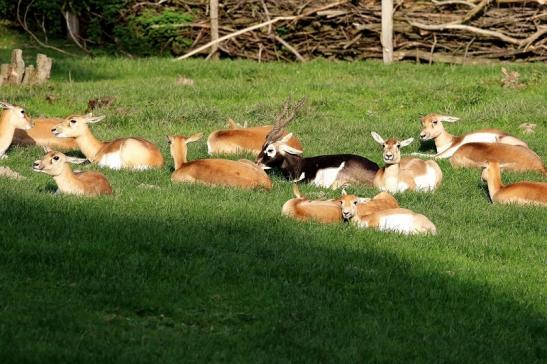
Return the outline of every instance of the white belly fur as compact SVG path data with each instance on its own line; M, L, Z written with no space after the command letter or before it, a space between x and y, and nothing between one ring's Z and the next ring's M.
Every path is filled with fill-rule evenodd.
M327 168L318 170L315 177L312 181L312 185L313 184L319 187L324 187L329 188L336 180L340 171L345 167L345 161L339 167L335 168Z
M395 214L386 216L380 218L378 230L383 231L391 231L401 233L406 235L414 233L414 220L413 216L406 214Z
M414 179L416 186L416 190L419 191L429 191L434 189L436 184L436 175L435 171L432 167L428 165L426 168L426 174L420 176L414 177Z
M101 159L98 164L99 166L113 169L118 170L122 168L122 164L121 151L117 151L119 152L115 152L103 155Z

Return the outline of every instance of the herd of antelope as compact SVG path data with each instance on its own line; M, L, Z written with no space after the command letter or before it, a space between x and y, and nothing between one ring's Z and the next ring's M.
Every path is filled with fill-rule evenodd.
M187 137L182 135L168 136L170 152L174 162L173 182L198 183L209 185L272 189L272 182L265 170L276 169L288 180L293 182L293 197L282 206L282 214L298 220L313 220L326 223L350 222L361 228L369 228L406 234L436 234L436 227L426 216L400 206L393 194L409 191L432 192L440 187L444 175L434 159L448 158L454 167L483 168L481 177L487 184L492 203L529 204L547 206L547 183L525 181L504 186L501 181L501 170L546 172L543 161L525 142L500 130L484 129L461 136L450 135L444 128L443 122L454 123L459 118L431 113L421 118L422 129L420 136L421 141L434 140L438 154L412 153L413 157L401 157L401 148L413 143L413 138L401 140L393 138L385 139L376 132L371 132L371 136L382 148L383 167L360 155L344 154L303 157L302 143L285 129L305 103L303 99L293 105L287 100L273 125L254 127L241 126L230 120L228 129L215 131L207 138L208 154L235 154L246 152L256 156L256 161L213 158L187 161L187 144L201 139L201 133ZM6 152L11 144L41 146L46 152L42 159L33 163L32 170L50 175L56 182L59 193L87 196L107 195L113 193L111 185L102 173L73 171L70 164L88 162L110 169L141 170L164 167L164 159L158 147L146 139L135 137L121 138L110 141L100 141L94 135L89 125L103 120L105 116L73 115L64 119L46 118L31 120L23 108L0 101L0 159L7 158ZM304 182L327 188L342 188L342 196L336 200L311 200L302 196L297 184ZM352 185L374 186L382 192L371 198L366 198L346 193L345 188ZM61 152L80 151L85 158L71 157ZM424 161L415 156L428 157Z

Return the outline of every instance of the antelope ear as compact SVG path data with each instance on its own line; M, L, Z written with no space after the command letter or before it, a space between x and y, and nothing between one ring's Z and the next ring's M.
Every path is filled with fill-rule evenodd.
M3 101L0 101L0 109L10 109L14 107L13 105Z
M199 132L201 133L197 133L187 138L185 142L187 143L194 142L200 139L203 135L203 133Z
M303 151L297 149L292 147L285 144L281 144L279 147L279 149L280 151L295 155L299 155L303 154Z
M167 135L166 138L168 144L170 144L174 142L174 137L169 135Z
M376 142L383 145L384 144L384 140L380 135L373 131L372 130L371 135Z
M231 118L230 117L227 121L227 127L230 129L236 129L238 126L238 124Z
M439 121L444 122L448 122L453 123L459 121L457 120L461 120L457 117L456 117L445 115L439 115L437 119Z
M85 116L85 122L88 123L96 123L102 120L107 116L103 115L99 116L94 116L90 113L86 115Z
M73 164L83 164L89 161L88 160L87 158L81 158L66 156L66 161Z
M366 203L372 200L370 199L372 198L368 198L358 197L357 202L358 200L358 204Z
M287 144L292 137L294 135L291 133L289 133L283 137L279 142L285 144Z
M401 147L404 147L412 143L414 139L415 138L409 138L400 142Z

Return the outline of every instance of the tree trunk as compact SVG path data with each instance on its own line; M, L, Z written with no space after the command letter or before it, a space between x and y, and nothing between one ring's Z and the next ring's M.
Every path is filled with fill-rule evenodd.
M393 57L393 0L382 0L382 4L381 19L382 23L381 40L382 47L383 53L383 58L384 64L388 64L392 63Z
M219 33L218 10L218 0L210 0L210 10L211 32L211 41L216 41L219 37ZM211 48L210 57L217 60L219 56L218 51L218 43L214 43Z

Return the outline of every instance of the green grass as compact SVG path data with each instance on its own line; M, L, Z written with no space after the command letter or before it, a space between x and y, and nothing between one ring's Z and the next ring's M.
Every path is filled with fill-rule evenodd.
M441 188L433 194L404 193L397 196L401 205L427 215L438 227L437 237L408 237L357 229L344 224L330 226L295 222L280 216L281 205L291 197L291 185L276 175L272 192L171 184L170 177L172 165L164 135L209 132L224 126L227 118L256 125L271 122L286 96L308 96L307 107L289 128L303 140L306 155L352 152L380 161L380 150L370 136L371 129L385 136L418 137L420 115L434 111L459 116L462 121L448 127L455 134L487 127L498 127L525 139L545 160L547 115L545 65L506 65L520 72L528 87L519 91L500 87L500 66L464 67L399 64L387 67L375 62L352 63L316 61L304 65L234 61L206 62L199 60L176 62L166 59L56 59L51 83L41 88L0 88L0 99L24 105L32 115L63 116L84 111L90 98L116 95L115 105L99 111L108 117L92 128L99 138L139 135L159 144L169 163L164 170L138 173L101 170L110 180L116 196L91 199L54 195L52 178L31 172L31 163L43 154L38 148L11 148L8 159L0 162L29 178L20 182L0 178L0 363L123 362L313 362L542 363L547 359L546 251L547 222L544 208L535 207L497 206L490 204L478 170L455 169L441 161L444 178ZM337 197L339 192L304 186L302 192L311 197ZM205 140L190 145L189 159L206 158ZM545 180L537 174L506 174L504 181ZM536 133L524 136L517 127L522 122L538 123ZM195 80L195 87L175 85L179 74ZM367 197L376 193L373 188L355 187L350 191ZM417 141L407 148L407 153L421 149ZM58 98L52 105L44 99L51 94ZM156 184L160 189L144 189L141 184Z

